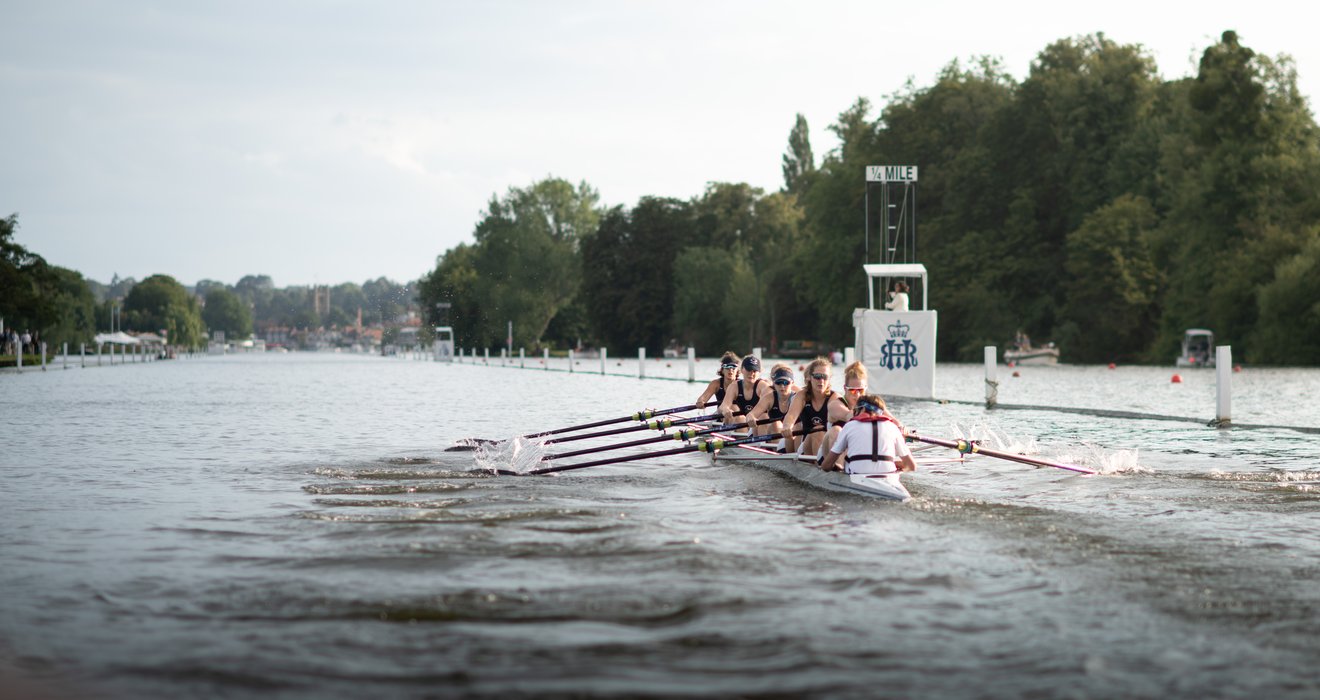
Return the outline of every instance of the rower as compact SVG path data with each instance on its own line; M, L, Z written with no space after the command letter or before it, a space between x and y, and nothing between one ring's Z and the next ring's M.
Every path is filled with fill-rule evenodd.
M769 384L760 379L761 364L759 358L749 355L741 360L741 378L731 386L731 390L726 392L719 409L725 424L741 424L745 423L751 410L760 403L763 397L772 393Z
M826 471L842 470L850 474L885 474L897 471L915 471L915 464L898 423L889 416L883 399L874 394L866 394L857 398L854 416L844 427L824 458L822 469ZM840 455L845 455L840 464Z
M818 357L809 364L805 371L805 388L794 395L787 414L784 418L781 431L785 438L784 447L786 452L794 451L798 444L794 436L794 426L800 424L801 444L800 455L818 455L830 426L831 416L843 415L845 422L851 414L842 397L831 388L832 363L826 358Z
M709 401L713 398L717 407L722 404L726 393L727 387L736 381L740 360L738 355L730 351L724 353L721 359L717 378L710 381L695 403L697 411L703 411Z
M778 363L771 369L772 391L766 393L748 414L747 421L756 426L756 434L769 434L782 432L784 419L789 411L794 394L801 389L793 382L793 370L788 364ZM774 421L763 425L757 425L760 421L767 419Z
M845 424L850 420L859 398L867 393L869 372L860 361L855 361L846 367L844 373L844 389L843 396L846 410L832 412L830 418L831 429L826 439L826 449L828 450ZM887 409L883 409L883 415L900 427L900 432L906 432L902 425Z

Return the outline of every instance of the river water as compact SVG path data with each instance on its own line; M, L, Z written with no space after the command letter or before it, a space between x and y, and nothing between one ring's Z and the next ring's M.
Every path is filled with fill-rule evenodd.
M492 477L478 466L514 466L534 451L449 452L445 448L466 437L495 438L692 402L701 387L685 382L686 363L648 360L646 380L636 379L637 361L609 361L607 369L627 376L599 376L600 362L583 360L574 372L435 363L341 355L267 354L0 376L0 696L20 684L55 697L429 697L476 696L1316 698L1320 641L1320 456L1314 433L1270 427L1216 430L1199 422L1214 417L1214 374L1146 367L1000 368L999 401L1187 416L1198 421L1119 418L1033 409L985 411L980 366L941 365L938 394L955 402L893 401L900 418L929 436L982 438L987 445L1095 467L1094 478L980 457L904 477L916 498L903 505L820 491L766 469L679 455L537 477ZM1320 370L1248 368L1234 377L1234 420L1255 425L1320 426Z

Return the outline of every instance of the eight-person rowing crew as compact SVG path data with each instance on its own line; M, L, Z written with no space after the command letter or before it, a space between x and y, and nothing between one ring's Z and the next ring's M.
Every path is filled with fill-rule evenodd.
M761 360L751 355L740 359L735 353L727 352L721 357L719 376L707 384L695 405L702 406L714 398L725 424L745 424L753 435L783 435L781 451L817 457L817 462L825 471L838 470L856 474L875 474L915 470L915 464L905 443L905 429L887 409L882 397L867 393L867 369L859 362L853 362L844 369L844 394L832 390L832 363L826 358L816 358L805 369L804 388L794 382L793 368L782 362L771 368L769 383L760 377Z

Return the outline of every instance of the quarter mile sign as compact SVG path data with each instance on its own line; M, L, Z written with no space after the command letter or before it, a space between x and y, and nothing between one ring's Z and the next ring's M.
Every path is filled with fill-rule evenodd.
M918 178L918 167L913 165L880 165L866 167L866 182L915 182Z

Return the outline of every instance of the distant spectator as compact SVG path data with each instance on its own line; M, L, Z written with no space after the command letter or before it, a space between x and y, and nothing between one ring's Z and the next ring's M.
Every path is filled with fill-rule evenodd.
M895 282L893 290L889 291L890 300L886 302L885 308L894 311L901 312L905 312L909 310L909 299L908 294L909 288L906 282L900 280Z

